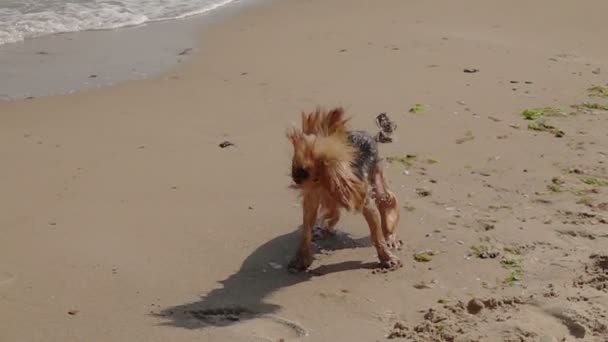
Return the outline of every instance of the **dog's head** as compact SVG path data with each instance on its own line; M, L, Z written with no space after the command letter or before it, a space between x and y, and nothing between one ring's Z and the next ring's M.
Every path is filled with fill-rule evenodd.
M355 155L354 147L348 142L346 123L343 108L337 108L327 112L319 109L312 113L302 113L302 128L292 128L288 130L287 136L294 148L292 163L291 177L294 183L291 188L299 189L305 192L318 190L322 188L343 206L347 208L360 208L366 193L366 183L354 174L351 166Z
M332 166L341 161L351 161L353 150L346 142L346 125L347 119L344 118L344 112L342 108L336 108L330 111L324 111L319 108L315 112L307 113L302 113L302 129L292 128L288 130L287 137L294 147L291 175L296 187L304 187L318 182L327 176L328 167Z
M304 186L309 183L318 181L318 161L315 156L315 144L317 137L311 134L305 134L297 129L293 128L288 131L287 136L293 145L294 151L292 159L291 172L291 177L296 186Z

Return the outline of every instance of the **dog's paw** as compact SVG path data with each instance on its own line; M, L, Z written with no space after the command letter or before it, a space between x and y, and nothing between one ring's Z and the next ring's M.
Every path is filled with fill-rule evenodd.
M328 228L324 226L316 225L313 229L313 236L312 240L315 241L320 241L332 236L335 236L336 234L335 230L331 229Z
M380 259L380 266L382 269L389 270L395 270L400 268L404 266L403 265L399 258L394 255L390 254L385 257Z
M303 255L299 252L288 264L288 271L291 273L296 273L304 271L308 269L312 263L313 260L312 255L308 254L307 255Z
M393 233L394 234L392 234L386 238L386 244L388 248L395 250L401 250L401 249L403 245L403 241L397 238L397 235Z

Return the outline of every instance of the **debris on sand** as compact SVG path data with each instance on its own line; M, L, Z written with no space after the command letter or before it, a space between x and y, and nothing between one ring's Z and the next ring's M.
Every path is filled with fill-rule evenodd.
M417 158L415 157L417 156L408 154L409 155L403 156L390 156L385 158L385 160L389 163L400 163L405 167L409 168L413 165L413 161Z
M484 304L481 300L474 298L468 302L466 307L468 312L473 315L477 314L484 308Z
M582 182L588 185L599 186L608 186L608 180L599 179L599 178L590 177L586 177L581 179Z
M463 69L463 72L466 73L476 73L480 71L479 69L475 68L467 68Z
M375 141L382 143L389 143L393 141L392 136L398 126L391 120L386 113L380 113L375 120L376 124L380 130L375 137Z
M421 281L413 285L414 288L419 289L431 289L433 288L436 281L427 282Z
M415 191L418 196L423 197L427 197L431 195L432 193L432 191L428 189L422 188L416 188Z
M494 250L489 247L486 245L474 245L470 247L471 251L471 255L478 257L476 258L485 259L493 259L497 258L500 254L499 250Z
M550 132L551 133L556 137L560 138L564 136L565 136L565 132L556 128L556 127L548 124L543 121L545 120L536 120L528 125L528 129L536 131L546 132Z
M593 86L587 89L590 94L590 96L595 96L608 97L608 87L598 86Z
M425 251L419 252L414 254L414 260L420 262L428 262L432 261L433 257L434 256L439 253L431 250L427 250Z
M503 259L500 264L505 268L509 270L510 272L504 280L503 282L505 285L512 286L523 278L524 272L523 268L518 260L511 259Z
M581 225L587 225L608 224L608 219L594 213L586 212L585 211L575 212L568 210L558 210L558 214L563 217L562 224Z
M223 141L225 142L221 142L218 146L221 148L225 148L231 146L235 146L235 144L229 141Z
M535 120L545 116L559 115L562 114L563 116L563 112L561 109L552 107L540 107L538 108L528 109L524 110L521 114L526 120Z
M410 113L418 113L422 112L424 108L422 104L416 103L418 104L414 104L409 110Z
M186 48L182 50L178 53L179 56L183 56L188 54L194 49L190 48Z
M605 111L608 111L608 105L597 103L593 103L585 102L587 103L583 103L582 106L588 109L593 109Z

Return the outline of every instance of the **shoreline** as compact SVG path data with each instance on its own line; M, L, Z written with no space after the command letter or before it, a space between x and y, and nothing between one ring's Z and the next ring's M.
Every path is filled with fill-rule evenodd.
M28 100L36 97L59 96L113 86L128 81L158 78L185 62L199 51L203 43L199 38L203 31L251 7L264 2L260 0L237 1L203 13L184 18L159 21L115 29L82 31L55 34L2 45L0 51L0 101Z

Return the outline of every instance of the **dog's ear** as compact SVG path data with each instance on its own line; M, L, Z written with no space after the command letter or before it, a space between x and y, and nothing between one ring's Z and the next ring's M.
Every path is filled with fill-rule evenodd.
M292 127L287 130L286 135L287 139L294 145L294 148L299 146L302 142L303 138L303 132L298 129L294 127Z
M320 127L320 122L322 111L321 107L317 107L316 111L311 113L301 112L301 124L302 130L304 134L313 134L318 132Z
M334 133L346 131L346 124L348 120L345 116L345 110L341 107L336 107L327 113L326 122L328 134L334 134Z

